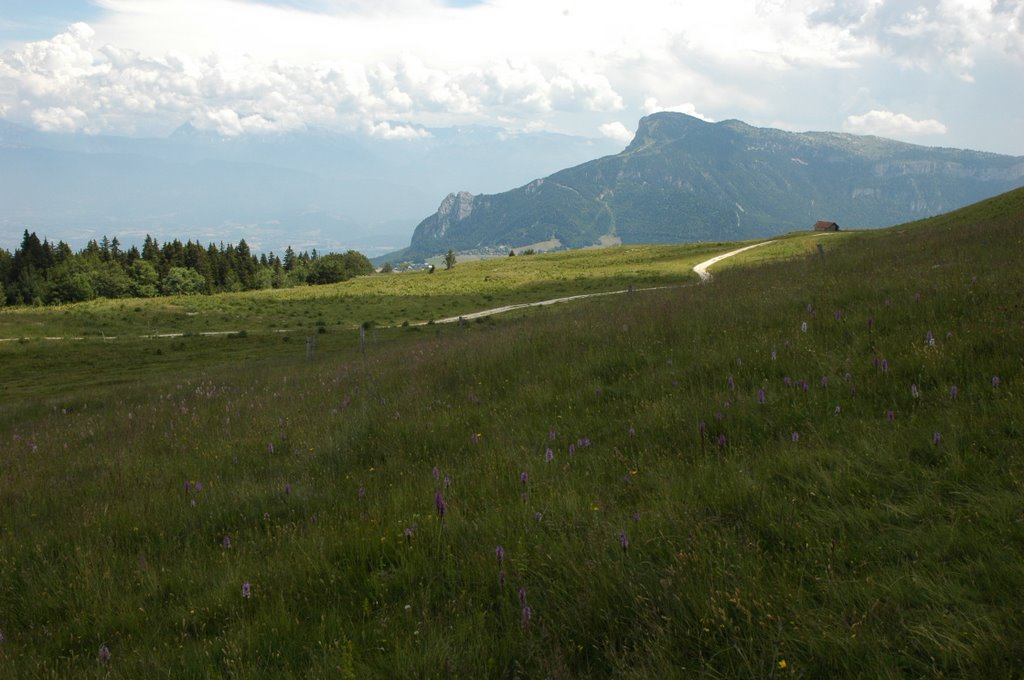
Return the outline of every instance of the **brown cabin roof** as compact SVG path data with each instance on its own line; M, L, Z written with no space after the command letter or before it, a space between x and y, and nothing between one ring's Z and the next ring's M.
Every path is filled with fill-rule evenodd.
M839 226L837 223L830 221L820 220L815 223L814 228L816 230L838 230Z

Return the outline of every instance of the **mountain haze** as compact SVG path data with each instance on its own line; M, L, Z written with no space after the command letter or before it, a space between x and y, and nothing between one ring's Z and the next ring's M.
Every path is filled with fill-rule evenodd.
M418 224L409 247L391 256L407 260L453 250L516 247L553 240L568 248L591 246L608 237L627 243L667 243L709 240L741 240L808 228L821 218L837 222L842 228L884 226L942 213L1017 187L1024 182L1024 157L913 145L877 137L825 132L796 133L753 127L737 120L710 123L684 114L664 112L642 118L633 141L623 152L584 163L503 193L484 195L461 192L447 195L437 212Z
M622 147L608 140L544 133L511 133L487 127L428 128L396 123L385 128L384 133L340 132L315 129L226 137L185 124L165 138L147 138L47 133L0 120L0 247L15 248L24 229L79 248L89 239L118 236L122 244L140 243L147 232L161 241L176 238L210 242L246 240L255 251L283 250L287 244L301 249L340 250L354 247L369 253L389 252L407 242L413 225L436 205L436 197L452 186L472 186L475 191L496 191Z

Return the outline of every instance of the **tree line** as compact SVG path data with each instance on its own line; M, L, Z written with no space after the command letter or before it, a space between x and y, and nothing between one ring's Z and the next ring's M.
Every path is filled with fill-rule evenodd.
M141 250L134 245L124 250L116 237L112 239L90 240L84 248L76 253L64 242L51 243L26 229L20 246L12 253L0 247L0 304L27 305L73 303L98 298L152 297L164 295L206 294L340 282L354 276L372 273L375 268L364 255L356 251L319 255L317 251L297 253L289 246L281 258L273 253L254 255L243 238L236 244L210 244L204 248L199 242L174 240L161 243L147 234Z

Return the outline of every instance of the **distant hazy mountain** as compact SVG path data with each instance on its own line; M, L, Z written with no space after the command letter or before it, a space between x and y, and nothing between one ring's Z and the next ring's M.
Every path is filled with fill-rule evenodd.
M819 218L837 222L842 227L886 226L948 211L1024 184L1024 157L913 145L875 137L823 132L795 133L752 127L737 120L709 123L680 113L659 113L643 118L633 141L624 151L567 169L504 193L485 195L464 192L449 194L435 213L418 224L409 248L390 255L392 259L413 259L445 252L520 246L556 240L566 247L589 246L608 236L626 243L662 243L753 238L811 227Z
M77 249L88 239L114 235L127 245L149 233L161 241L173 238L234 242L244 237L254 251L282 250L287 245L324 251L357 248L372 255L395 249L407 242L414 223L436 206L436 197L455 185L483 192L496 191L622 147L610 141L544 133L508 134L498 129L478 127L434 129L416 128L415 139L381 139L362 134L306 130L290 133L223 137L185 125L166 138L153 139L44 133L0 120L0 246L16 247L25 228L53 241L64 240Z

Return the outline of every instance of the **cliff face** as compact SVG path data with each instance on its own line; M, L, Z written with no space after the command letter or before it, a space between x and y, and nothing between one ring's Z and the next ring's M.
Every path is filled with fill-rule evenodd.
M421 221L404 256L413 257L484 247L514 247L557 238L566 248L596 244L603 236L614 236L626 243L661 243L752 238L807 228L819 219L829 219L849 228L891 225L955 209L1024 184L1024 158L971 151L923 147L880 138L825 132L797 133L752 127L740 121L707 122L679 113L659 113L641 119L633 142L622 152L564 170L511 191L492 195L448 194L435 214Z
M433 217L434 219L424 225L423 237L429 239L443 239L452 227L472 214L475 196L468 192L463 191L456 193L450 193L442 202L438 210Z

